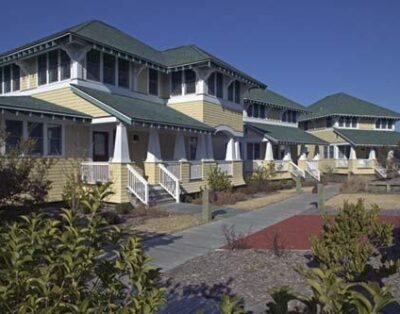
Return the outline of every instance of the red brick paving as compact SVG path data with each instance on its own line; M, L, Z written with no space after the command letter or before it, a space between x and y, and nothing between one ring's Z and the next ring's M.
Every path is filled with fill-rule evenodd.
M323 223L322 217L319 215L297 215L255 233L247 237L247 244L249 248L260 249L272 249L274 246L274 237L277 237L277 242L282 248L287 249L307 250L310 249L310 244L309 240L310 236L319 234L321 230ZM400 216L381 216L382 221L392 222L395 226L400 226Z

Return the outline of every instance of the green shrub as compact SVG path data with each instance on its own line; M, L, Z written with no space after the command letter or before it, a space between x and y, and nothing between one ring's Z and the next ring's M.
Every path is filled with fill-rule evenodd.
M212 191L218 192L221 191L231 191L232 187L231 181L228 175L217 167L212 167L209 172L207 180L209 188Z
M253 194L270 190L270 186L271 184L270 179L274 177L276 174L275 167L273 163L269 163L267 167L263 166L259 167L251 176L246 178L247 187L246 191L250 194Z
M131 237L124 241L118 228L108 226L99 212L103 200L109 193L109 185L97 185L87 192L84 199L79 200L83 210L64 209L58 216L51 217L44 214L21 217L20 221L0 226L0 241L2 245L0 249L0 313L155 313L164 301L163 292L157 285L159 271L149 265L149 259L145 254L137 237ZM114 250L105 251L106 246Z
M379 210L378 206L374 206L370 211L365 208L363 200L360 199L356 204L352 204L345 202L343 208L339 212L335 220L331 217L324 217L324 222L323 229L319 237L311 237L311 247L314 258L321 264L331 269L337 269L339 274L350 280L363 274L367 263L371 257L378 255L380 249L391 246L393 242L393 225L379 222Z

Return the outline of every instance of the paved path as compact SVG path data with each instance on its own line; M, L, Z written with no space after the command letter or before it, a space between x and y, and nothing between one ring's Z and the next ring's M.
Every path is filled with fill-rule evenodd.
M147 250L147 253L152 257L154 265L166 271L176 267L195 257L203 255L210 251L221 247L225 245L226 241L222 231L224 225L230 226L234 224L236 232L247 233L253 233L286 219L292 216L303 212L316 206L317 194L304 193L289 198L281 202L256 210L251 211L192 228L166 236L151 239L143 243ZM325 193L326 200L338 193L338 185L326 186Z

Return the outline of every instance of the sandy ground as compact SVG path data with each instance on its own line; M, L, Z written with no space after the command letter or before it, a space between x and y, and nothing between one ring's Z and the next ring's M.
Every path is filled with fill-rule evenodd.
M174 215L163 217L154 218L150 218L145 221L141 224L134 227L134 229L142 232L157 233L163 234L166 233L172 233L198 225L202 223L201 216L182 214L184 215Z
M252 210L260 208L279 202L295 195L296 193L296 189L289 189L287 190L283 190L272 192L268 195L251 199L244 201L239 202L233 205L229 205L229 208L234 208L244 210ZM312 187L303 187L303 191L307 192L311 192Z
M355 202L361 198L365 200L367 206L370 207L374 204L377 204L380 208L385 210L392 209L400 209L400 194L376 194L359 193L355 194L341 194L334 197L327 201L326 204L327 207L338 208L342 207L344 201Z

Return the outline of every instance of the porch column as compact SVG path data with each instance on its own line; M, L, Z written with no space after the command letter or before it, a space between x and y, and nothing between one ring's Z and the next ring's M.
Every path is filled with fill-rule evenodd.
M207 159L212 160L214 159L213 145L212 142L212 135L211 133L206 135L208 136L206 137L207 141Z
M114 149L113 157L112 162L117 163L129 163L131 162L129 152L129 148L127 130L125 125L121 122L117 123L116 131Z
M174 150L174 160L180 160L184 161L187 160L186 155L186 151L184 139L184 135L182 133L178 132L176 136Z
M266 149L265 156L264 160L267 161L273 161L274 159L273 153L273 149L272 145L270 141L267 141L266 144Z
M349 159L352 160L356 160L357 158L356 151L354 146L351 146L350 150L350 154Z
M205 139L205 135L204 134L200 134L198 138L198 142L196 152L196 160L200 160L205 159L207 158L206 154L207 155Z
M158 130L154 128L151 128L149 134L148 148L146 162L157 162L161 160L160 144Z
M376 152L374 148L371 148L370 152L369 153L369 158L367 159L371 160L375 160L376 158Z
M286 161L290 161L292 160L290 147L289 145L285 145L284 155L283 160Z
M320 160L320 149L318 145L316 145L315 148L314 156L313 160L318 161Z
M71 61L71 79L82 79L82 72L83 74L82 67L83 61L87 53L91 48L90 46L86 46L79 44L74 43L76 44L68 44L61 47L68 55L70 57Z
M300 160L307 160L307 158L306 154L307 150L305 145L301 145L301 149L300 154L301 152L299 159Z
M204 68L205 69L197 68L193 68L193 71L195 71L197 76L196 87L196 94L206 94L208 93L208 89L207 82L208 77L213 70L214 69Z
M228 142L227 145L226 151L226 155L225 160L227 161L231 161L235 160L235 141L233 137L231 137Z
M241 159L240 143L240 141L237 137L235 140L235 160L236 160L240 161Z
M337 145L332 146L334 147L334 159L339 159L339 149Z
M387 158L388 160L392 160L394 157L394 151L392 150L391 149L388 153Z

